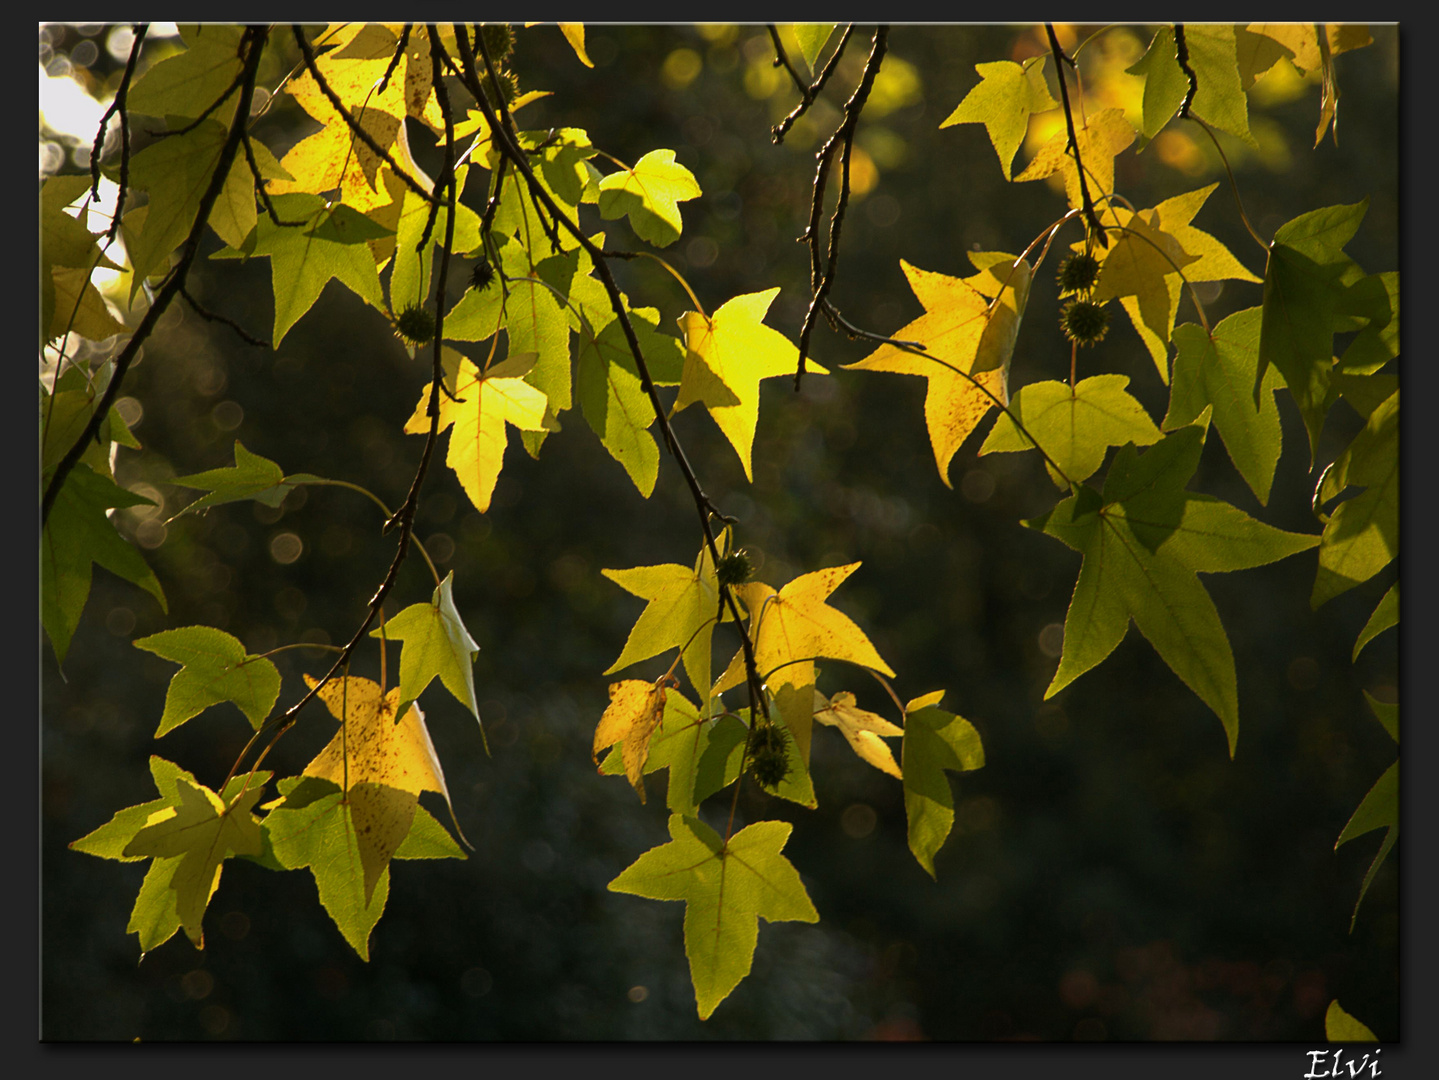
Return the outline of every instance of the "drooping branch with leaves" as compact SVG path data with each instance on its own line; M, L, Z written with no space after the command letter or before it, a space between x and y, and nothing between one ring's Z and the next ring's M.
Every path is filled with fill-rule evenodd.
M372 501L395 548L383 576L363 590L364 617L336 632L339 647L294 641L260 654L217 626L179 626L132 642L175 665L156 739L225 702L240 708L253 732L226 775L202 778L159 756L150 759L157 798L123 809L71 847L104 858L151 861L128 925L144 954L182 931L197 948L226 861L239 857L276 871L309 869L322 907L361 958L386 905L393 861L468 857L420 701L436 678L482 726L472 638L454 589L414 533L422 493L443 483L488 513L514 428L532 458L576 412L646 500L670 461L699 528L672 541L676 561L603 570L606 579L646 603L604 677L662 657L664 675L611 682L588 749L600 774L622 776L647 803L646 776L665 769L669 838L610 880L610 891L685 903L684 939L699 1017L706 1018L750 972L760 922L821 918L785 849L790 822L736 820L742 788L812 808L825 779L812 769L815 726L835 728L857 758L901 784L911 853L929 875L956 819L949 775L982 768L986 755L959 688L908 687L858 624L830 601L861 564L818 566L773 585L756 579L744 520L712 501L672 418L701 405L752 481L762 382L874 372L924 378L923 427L944 488L957 452L988 422L978 455L1037 452L1059 501L1022 523L1081 554L1048 699L1111 657L1133 623L1174 675L1215 714L1230 757L1239 745L1241 701L1229 631L1200 576L1263 566L1317 549L1313 607L1374 578L1398 557L1398 274L1364 272L1344 250L1363 222L1366 203L1305 209L1262 239L1224 162L1239 218L1266 252L1258 273L1195 223L1217 183L1137 208L1122 192L1122 156L1181 121L1250 141L1248 88L1278 62L1324 71L1319 139L1336 123L1335 57L1369 42L1354 26L1164 25L1129 74L1144 79L1141 125L1085 96L1084 53L1044 26L1049 53L977 64L979 80L939 127L983 124L1007 181L1032 117L1060 111L1062 123L1012 182L1053 180L1058 203L1002 251L969 250L973 273L899 267L924 313L898 328L856 326L828 298L841 272L855 142L890 46L890 27L878 26L850 84L837 74L855 26L768 27L775 62L801 100L768 134L778 144L835 97L815 161L807 219L793 222L811 285L794 338L767 321L780 289L764 279L706 312L694 284L660 253L684 235L683 205L705 197L694 174L661 146L626 164L577 127L527 128L517 44L543 26L420 24L184 28L182 49L144 67L142 28L96 142L94 175L52 175L41 184L41 623L62 669L99 565L167 602L159 579L110 514L147 500L116 482L117 448L144 453L114 406L133 363L173 299L274 351L333 280L395 328L388 347L429 361L393 391L415 402L403 431L421 437L408 488L383 496L344 478L293 471L244 447L170 482L198 494L172 521L244 501L274 508L296 488L331 486ZM1190 485L1212 428L1257 504L1267 508L1284 441L1275 397L1286 390L1304 419L1318 532L1283 530ZM220 271L268 259L275 307L269 334L200 304L186 285L203 247ZM1169 393L1165 415L1151 415L1124 375L1087 361L1107 339L1116 301ZM1379 779L1338 840L1387 829L1359 899L1398 836L1397 763ZM630 300L615 267L639 257L662 265L694 304L671 330L653 297ZM1010 386L1011 363L1024 333L1068 340L1070 377ZM321 753L292 776L276 773L285 734L322 713L339 724ZM293 102L320 127L276 155L256 91ZM1255 303L1211 325L1196 285L1223 282L1255 291ZM272 651L320 648L325 660L286 700ZM820 315L835 335L876 346L842 368L812 358ZM1315 459L1333 409L1353 409L1364 426L1328 464ZM421 553L434 585L387 619L412 547ZM1397 582L1356 635L1354 654L1399 620ZM105 176L120 187L112 225L96 234L82 224ZM439 174L429 177L410 143L433 138ZM887 715L859 707L855 689L880 685ZM563 25L577 62L591 67L582 26ZM1397 707L1371 698L1373 712L1397 742ZM444 800L454 833L418 801L425 792ZM122 132L118 153L99 153L112 112ZM288 74L268 88L257 82L265 57ZM387 650L398 652L398 684L387 686ZM1200 321L1175 325L1186 296ZM475 260L458 299L459 258ZM1026 321L1032 307L1053 302L1054 315ZM102 293L97 271L121 273ZM641 248L616 246L623 227Z

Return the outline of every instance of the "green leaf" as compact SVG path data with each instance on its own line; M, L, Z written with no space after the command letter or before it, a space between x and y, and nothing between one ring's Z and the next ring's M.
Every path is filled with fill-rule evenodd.
M361 958L368 961L368 939L384 908L388 896L389 868L383 868L367 891L355 809L337 785L311 776L281 781L280 788L287 800L269 813L262 823L276 858L285 869L309 868L316 882L320 903Z
M1397 745L1399 741L1399 726L1398 707L1397 703L1384 703L1375 698L1366 691L1363 692L1366 701L1375 717Z
M1376 575L1399 554L1399 392L1397 388L1369 417L1364 429L1360 431L1335 463L1325 483L1365 487L1363 492L1341 503L1326 523L1320 546L1318 569L1310 603L1313 608Z
M434 253L445 237L448 211L444 205L437 211L423 251L415 251L429 219L430 205L427 200L407 188L404 195L404 203L395 234L396 244L389 286L391 313L396 315L412 306L420 306L428 303ZM480 247L480 217L458 200L452 252L468 252ZM374 239L389 233L363 215L350 211L357 226L361 223L371 233L365 239ZM457 201L463 193L469 166L459 166L455 172ZM453 281L454 267L452 263L450 274Z
M410 605L369 635L403 641L400 659L400 702L415 701L435 677L480 721L474 685L473 664L479 649L464 625L453 600L453 574L452 570L435 590L430 603Z
M41 251L45 273L52 266L84 269L88 272L97 267L118 270L119 266L101 252L96 234L91 234L81 220L65 209L78 201L83 201L90 188L90 178L85 175L49 177L41 186L40 196L41 226Z
M1363 899L1380 866L1397 841L1399 830L1399 764L1396 760L1378 779L1349 819L1336 842L1335 848L1358 836L1379 828L1387 829L1379 849L1365 874L1351 920L1351 932Z
M1059 105L1050 95L1043 72L1045 57L1030 57L1022 64L1011 61L1000 61L975 65L982 81L969 91L958 107L939 125L941 129L962 123L983 123L998 157L1006 180L1011 180L1012 161L1027 132L1031 115L1055 109Z
M198 783L191 773L164 759L152 754L149 760L150 771L160 798L115 812L109 822L68 845L71 849L104 858L129 862L143 860L143 855L125 855L124 849L154 813L174 805L176 780L184 779L191 784Z
M185 119L194 119L203 113L224 93L231 88L242 68L239 52L245 28L239 25L201 24L190 28L186 35L186 49L157 63L137 79L127 95L126 104L132 112L155 117L175 116ZM233 92L227 103L232 111L239 95Z
M1212 407L1212 418L1233 463L1262 505L1266 506L1282 445L1281 425L1274 393L1283 383L1276 368L1267 368L1259 378L1259 343L1262 309L1255 307L1228 316L1208 334L1196 324L1185 324L1175 329L1173 339L1177 348L1168 411L1161 426L1168 432L1193 423L1205 409ZM1254 389L1257 381L1259 388L1257 398Z
M1261 565L1317 545L1318 537L1286 532L1260 523L1222 500L1182 490L1198 464L1205 430L1195 425L1170 434L1141 456L1130 445L1121 450L1109 471L1102 499L1086 488L1028 524L1070 545L1084 556L1066 619L1062 657L1045 699L1105 659L1124 637L1131 618L1175 673L1221 718L1232 757L1238 736L1237 688L1232 650L1215 607L1195 572L1223 572Z
M275 305L275 315L272 348L278 348L286 333L313 305L331 279L337 279L377 311L385 311L376 264L367 242L374 235L373 228L359 226L356 212L340 203L331 208L322 196L306 193L290 193L271 197L280 221L305 223L299 226L276 226L267 213L257 220L254 249L243 252L232 248L215 254L214 258L270 257Z
M633 167L604 177L599 184L599 207L602 217L609 221L626 215L635 234L657 247L665 247L680 237L683 223L677 203L699 197L703 193L690 170L675 162L675 151L667 149L658 149L645 154Z
M1397 580L1385 593L1376 606L1369 619L1357 638L1351 659L1356 662L1359 655L1367 644L1385 630L1398 624L1399 620L1399 588Z
M673 813L692 814L705 799L738 779L741 756L748 731L743 721L734 715L723 714L702 721L694 704L680 693L671 690L666 693L663 719L651 738L643 772L647 775L662 769L669 769L666 805ZM614 748L601 763L598 771L603 775L625 775L622 750Z
M1177 62L1175 37L1172 26L1165 25L1158 29L1144 55L1127 70L1126 74L1144 78L1141 132L1146 140L1151 139L1174 117L1182 103L1188 88L1188 79Z
M709 550L707 546L700 548L693 570L674 563L620 570L602 569L602 574L629 592L649 602L633 626L619 657L603 674L608 675L673 648L683 648L685 669L696 692L707 700L711 682L711 646L713 627L720 612L718 584ZM723 544L723 536L716 541Z
M797 24L780 24L777 28L789 54L802 58L808 71L813 74L818 56L834 30L836 24L806 23Z
M660 449L648 429L655 421L654 405L645 390L619 319L613 317L593 342L582 338L577 363L576 388L583 414L604 447L623 466L641 495L648 498L653 491L658 471ZM648 362L651 347L667 341L677 346L677 340L655 332L654 326L632 314L631 323Z
M128 217L124 226L126 247L134 271L130 293L131 302L147 277L162 269L169 255L189 234L228 135L226 126L209 117L184 134L175 134L153 143L134 155L130 163L130 181L134 188L149 192L148 211L137 236ZM248 173L248 166L241 161L236 163Z
M1013 395L1008 413L1001 413L978 454L1032 449L1036 442L1055 464L1045 462L1051 477L1060 488L1086 480L1102 465L1108 448L1131 442L1148 446L1162 437L1142 405L1127 392L1128 376L1112 374L1087 377L1072 388L1066 382L1048 381L1028 384ZM1055 474L1056 464L1062 475Z
M1308 213L1285 224L1275 234L1265 272L1259 358L1261 374L1271 364L1278 368L1302 413L1310 439L1311 461L1323 423L1333 357L1332 344L1337 323L1342 319L1346 290L1363 273L1342 249L1355 233L1369 204L1367 199L1353 205L1330 207Z
M948 837L954 820L953 797L946 771L970 771L984 766L984 752L978 731L964 718L937 708L942 691L909 702L906 707L902 759L903 780L909 847L919 863L934 878L933 858Z
M1399 353L1399 316L1400 300L1399 275L1396 271L1362 277L1349 288L1345 303L1350 309L1368 321L1346 348L1337 365L1338 371L1362 375L1371 374L1379 370Z
M233 702L257 731L271 711L278 697L281 682L279 672L271 661L248 653L240 641L228 633L209 626L191 626L161 632L132 642L135 646L182 665L168 686L164 711L155 737L159 738L211 706L227 701Z
M1377 1037L1368 1027L1344 1010L1335 998L1329 1005L1325 1017L1325 1031L1327 1042L1378 1042Z
M299 484L322 479L308 474L295 474L287 478L275 461L250 452L236 439L234 446L235 465L175 478L169 482L179 486L203 490L209 493L192 502L168 520L172 521L188 513L205 510L210 507L240 500L253 499L271 508L277 508L293 488Z
M208 788L182 778L174 781L178 799L169 812L162 811L133 837L123 850L124 856L144 855L167 859L178 858L168 885L175 893L176 911L185 933L197 947L203 947L202 919L211 897L218 886L223 862L233 854L258 854L262 847L260 824L250 811L263 794L263 787L256 785L242 792L229 804Z
M58 662L62 664L88 598L94 563L148 591L167 612L166 597L155 575L136 549L119 535L106 513L107 508L154 504L122 488L82 463L73 467L59 491L41 536L41 622L51 641Z
M530 280L514 280L532 275L527 253L506 247L502 255L505 271L512 279L503 306L510 355L533 354L537 358L523 380L544 394L548 402L545 415L547 428L559 413L572 407L572 376L569 345L570 327L564 308L547 285ZM543 431L522 431L522 439L531 456L536 455L547 434Z
M1237 137L1257 149L1259 144L1250 131L1247 112L1247 100L1239 75L1235 28L1232 24L1194 22L1184 26L1190 64L1195 73L1198 88L1191 106L1191 112L1215 127Z
M434 859L449 858L468 859L466 854L439 821L422 806L417 804L410 830L392 856L396 859Z
M788 822L768 821L754 823L724 842L712 828L693 816L674 814L668 823L672 841L648 851L609 884L609 890L653 899L686 901L685 940L699 1017L704 1020L750 971L757 938L759 920L818 922L818 916L793 865L780 854L793 828Z

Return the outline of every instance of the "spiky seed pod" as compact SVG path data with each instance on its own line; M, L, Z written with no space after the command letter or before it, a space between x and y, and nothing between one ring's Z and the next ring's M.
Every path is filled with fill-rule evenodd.
M503 98L506 105L513 103L519 92L518 80L515 73L501 69L496 71L496 80L492 81L486 76L484 86L488 93L493 95L496 91L496 82L497 80L499 96Z
M716 568L717 579L721 586L734 587L747 581L753 572L753 566L745 549L738 549L721 559Z
M1109 316L1104 307L1091 301L1075 300L1064 306L1061 317L1061 326L1066 337L1081 346L1093 345L1103 339L1107 331Z
M433 339L436 327L435 316L422 306L413 305L403 310L395 321L395 329L398 336L413 345L422 345Z
M470 286L478 291L484 291L494 280L494 269L482 253L471 271Z
M484 24L480 29L485 48L494 63L500 64L509 56L513 49L514 41L514 33L510 24L497 23L493 24Z
M789 735L783 728L771 722L761 722L752 727L749 734L747 751L750 761L751 772L760 785L769 789L776 788L788 776L790 769L788 755Z
M1100 269L1100 262L1089 253L1080 253L1069 257L1062 261L1059 268L1058 279L1061 296L1079 292L1086 292L1092 289L1097 280Z

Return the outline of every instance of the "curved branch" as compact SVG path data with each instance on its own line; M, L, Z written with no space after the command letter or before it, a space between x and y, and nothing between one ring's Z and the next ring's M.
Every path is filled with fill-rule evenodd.
M1107 247L1107 242L1089 193L1073 120L1066 80L1064 76L1064 62L1073 63L1064 53L1060 46L1052 24L1046 22L1045 26L1055 63L1068 132L1068 149L1075 161L1085 219L1101 248Z
M91 189L93 199L99 201L100 159L107 125L111 115L118 115L122 146L119 184L115 213L106 236L110 242L114 240L119 227L128 185L130 157L129 127L126 106L127 96L142 44L149 28L149 23L140 23L134 27L134 38L124 73L114 98L100 121L90 157Z

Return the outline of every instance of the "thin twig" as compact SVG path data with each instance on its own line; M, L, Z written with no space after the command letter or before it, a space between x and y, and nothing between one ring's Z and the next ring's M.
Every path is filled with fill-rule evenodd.
M266 188L267 182L261 174L254 153L248 130L243 137L243 147L257 193L271 220L278 227L300 227L306 225L307 221L282 221L278 216Z
M846 28L834 52L816 79L809 87L809 95L778 124L772 128L772 139L775 144L780 144L791 127L811 106L835 69L855 28L851 23Z
M405 55L413 24L405 23L403 27L395 50L387 67L376 87L376 92L381 95L385 92L390 78L397 69L399 62Z
M182 284L179 290L180 295L199 316L208 321L221 323L230 327L249 345L269 348L269 343L252 335L236 322L225 316L210 311L198 302Z
M849 195L849 170L853 141L859 120L887 48L888 25L878 25L875 30L871 53L855 90L846 105L842 122L817 155L818 160L813 190L810 220L802 239L807 242L810 252L812 297L799 337L794 390L799 391L814 325L822 304L833 282L837 265L840 236ZM822 268L819 244L819 224L831 160L837 147L840 153L841 173L840 191L830 220L826 261Z
M299 25L293 25L292 30L310 74L332 105L356 136L373 152L384 161L405 184L431 204L437 202L438 196L427 190L395 161L388 151L382 147L349 111L318 70L313 52Z
M809 84L802 80L787 55L775 24L767 24L767 29L773 44L776 53L775 66L783 66L788 73L802 97L803 103L807 106L813 102L813 91Z
M1188 79L1187 91L1182 101L1178 114L1182 118L1190 118L1190 108L1198 88L1197 75L1190 64L1184 25L1176 22L1172 27L1175 40L1177 63Z
M134 25L134 37L124 73L113 100L100 121L90 158L91 190L93 199L98 201L101 174L99 161L108 122L112 115L118 115L122 147L116 210L106 238L113 242L118 230L129 180L130 148L128 117L126 110L127 96L142 44L149 28L148 22Z
M245 37L251 47L244 66L245 75L233 124L219 155L210 181L199 202L195 219L178 261L159 290L140 324L115 362L114 372L104 395L81 435L59 463L46 488L42 501L42 527L47 519L65 479L93 439L117 396L125 374L161 316L179 291L198 252L200 239L208 224L209 215L226 181L245 129L261 56L269 30L265 27L247 27Z
M1097 244L1102 248L1107 248L1108 244L1089 193L1077 138L1064 71L1064 63L1074 64L1066 55L1060 46L1052 24L1046 22L1045 26L1054 58L1068 133L1067 148L1075 160L1077 176L1081 194L1083 213Z

